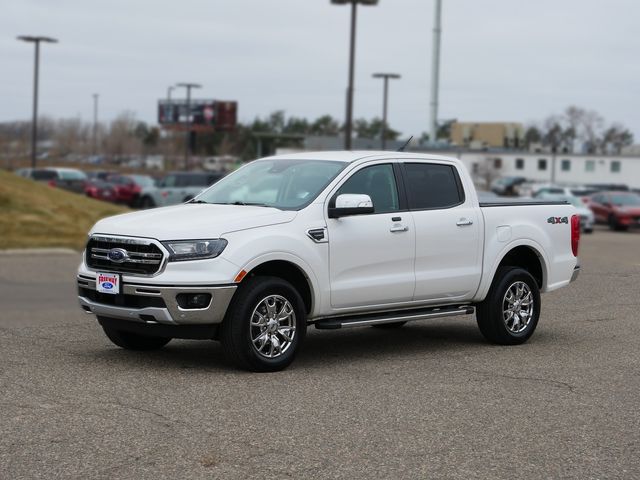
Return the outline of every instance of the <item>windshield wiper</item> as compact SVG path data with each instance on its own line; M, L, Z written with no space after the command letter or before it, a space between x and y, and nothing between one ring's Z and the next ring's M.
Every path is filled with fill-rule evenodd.
M186 202L188 204L208 204L211 203L203 200L195 199L193 199Z
M227 205L251 206L269 207L268 206L268 205L261 203L246 202L240 201L235 201L233 202L216 202L216 204Z

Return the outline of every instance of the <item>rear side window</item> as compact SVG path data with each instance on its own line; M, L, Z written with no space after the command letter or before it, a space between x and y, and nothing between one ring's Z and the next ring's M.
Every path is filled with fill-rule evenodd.
M58 176L56 171L52 170L34 170L31 174L31 178L39 181L56 179Z
M406 175L405 179L409 208L414 210L427 209L446 208L461 204L464 200L464 196L458 175L453 166L438 164L416 163L406 163L404 167Z

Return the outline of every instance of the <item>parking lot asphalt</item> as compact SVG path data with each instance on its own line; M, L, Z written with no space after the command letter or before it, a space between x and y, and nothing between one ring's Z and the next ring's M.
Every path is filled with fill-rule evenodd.
M253 374L234 370L224 363L220 345L211 341L173 341L161 351L137 353L118 349L106 339L93 317L80 311L75 296L75 271L80 255L0 255L0 479L41 478L348 478L536 478L640 478L640 328L640 232L619 233L599 229L583 238L581 249L582 274L572 286L543 296L543 309L538 330L527 344L513 348L485 344L472 316L417 322L394 331L365 328L323 332L311 328L303 351L287 371L270 374Z

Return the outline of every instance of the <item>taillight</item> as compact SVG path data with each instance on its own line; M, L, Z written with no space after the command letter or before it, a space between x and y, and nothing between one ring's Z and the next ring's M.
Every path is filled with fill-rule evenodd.
M55 179L54 181L53 179L49 181L48 184L51 187L56 187Z
M571 220L571 245L573 254L576 258L578 255L578 251L580 236L580 215L572 215Z

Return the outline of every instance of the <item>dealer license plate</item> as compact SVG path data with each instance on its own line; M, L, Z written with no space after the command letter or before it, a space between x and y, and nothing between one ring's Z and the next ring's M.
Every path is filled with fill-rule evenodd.
M96 282L96 289L98 292L110 294L120 294L120 275L112 273L97 273Z

